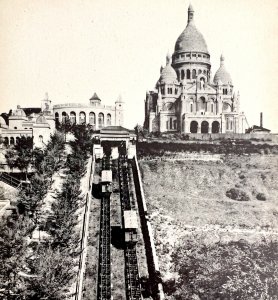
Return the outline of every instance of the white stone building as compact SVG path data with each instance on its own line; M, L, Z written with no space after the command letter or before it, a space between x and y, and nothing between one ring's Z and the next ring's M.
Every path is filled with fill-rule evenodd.
M23 136L29 137L33 138L34 147L42 147L47 144L50 138L50 134L54 132L55 128L55 122L53 114L51 107L51 102L46 94L46 98L42 100L42 104L41 108L22 108L19 106L15 109L11 111L7 121L0 115L0 136L3 143L7 145L14 145L19 138Z
M124 118L124 103L122 100L121 95L115 102L115 106L111 106L103 105L95 92L94 95L90 98L90 102L88 104L76 103L69 103L54 105L53 110L56 122L62 123L68 118L71 123L82 124L84 123L92 125L95 130L98 130L104 127L109 126L122 126Z
M147 92L145 103L145 116L144 127L151 132L169 132L192 133L245 133L246 125L246 119L244 113L240 111L240 100L239 93L235 93L233 83L230 75L226 69L224 63L224 58L221 54L220 65L212 81L211 74L211 70L210 55L203 35L199 32L194 23L194 11L191 4L188 9L188 19L187 26L177 39L175 46L175 50L172 56L168 54L166 60L166 66L161 68L160 77L155 87L155 91L151 91Z
M0 138L3 143L7 145L14 145L20 136L33 137L34 147L42 147L46 145L55 129L57 122L62 123L67 119L73 124L89 124L93 126L94 130L99 130L105 127L116 126L122 126L124 118L124 103L121 97L119 96L115 103L115 106L110 106L102 105L100 100L96 93L95 93L88 104L74 103L59 104L52 106L47 94L41 102L41 107L22 108L19 106L10 112L6 121L1 115L0 118Z

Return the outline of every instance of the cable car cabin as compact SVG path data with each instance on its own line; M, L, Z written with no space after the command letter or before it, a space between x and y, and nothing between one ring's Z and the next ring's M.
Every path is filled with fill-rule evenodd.
M93 152L94 154L96 159L102 159L103 157L103 147L99 144L94 144L93 147Z
M101 189L102 193L112 193L112 171L110 170L102 170L101 175Z
M138 229L138 227L137 216L136 211L131 210L127 210L125 211L124 212L124 222L125 238L125 242L130 244L134 244L137 243L138 239L137 233Z
M119 154L118 147L111 147L111 156L112 160L118 159L119 158Z
M129 144L127 151L128 153L128 159L133 159L135 157L136 153L136 145L134 144Z

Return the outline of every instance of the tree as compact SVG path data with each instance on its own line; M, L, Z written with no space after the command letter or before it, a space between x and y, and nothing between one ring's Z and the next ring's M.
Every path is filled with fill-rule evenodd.
M10 295L20 293L21 286L20 285L20 281L18 275L19 271L22 271L24 264L27 251L27 246L26 237L31 234L34 227L33 223L28 220L21 217L16 221L10 221L6 220L0 228L0 292L0 296L6 297L6 299L15 299Z
M25 278L26 290L23 292L25 299L45 299L54 300L66 298L65 295L69 292L66 287L75 274L72 269L73 267L73 261L68 252L64 250L57 249L53 250L49 245L41 245L34 251L34 255L28 260L28 266L30 269L31 276Z
M74 152L76 153L80 151L86 156L88 152L92 151L92 145L93 147L92 139L91 141L93 131L91 127L91 126L84 124L80 124L78 125L74 125L72 128L72 133L74 134L75 140L75 141L70 143Z
M25 171L26 179L27 181L27 175L29 166L30 166L32 161L33 147L33 138L24 136L19 138L13 148L9 149L5 155L7 164L11 169L16 168L17 168L22 171Z

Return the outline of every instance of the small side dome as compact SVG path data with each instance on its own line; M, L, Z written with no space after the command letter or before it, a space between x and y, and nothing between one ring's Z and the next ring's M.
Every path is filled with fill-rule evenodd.
M24 111L20 106L21 105L17 105L17 109L16 109L12 111L12 116L17 116L26 117L26 115Z
M225 59L223 55L221 55L220 60L220 66L215 75L213 80L214 84L219 84L220 81L223 85L228 85L228 84L232 85L232 81L231 77L229 73L226 69L224 63L224 61Z
M38 116L36 120L36 124L48 124L48 123L46 119L43 115L39 115L41 116Z
M172 84L177 82L177 76L176 72L172 66L171 65L171 57L168 53L166 59L166 65L161 71L160 80L159 78L160 83Z
M116 101L114 102L117 103L124 103L123 99L122 98L121 94L120 93Z
M5 120L1 115L0 117L0 127L7 127L7 125Z

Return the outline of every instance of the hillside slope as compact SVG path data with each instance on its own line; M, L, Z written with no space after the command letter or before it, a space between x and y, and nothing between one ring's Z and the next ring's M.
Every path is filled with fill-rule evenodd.
M216 224L222 226L234 226L246 228L266 227L278 229L278 156L253 155L251 156L227 156L221 161L197 161L175 160L171 161L155 160L141 160L140 165L147 202L148 208L151 213L159 213L173 218L178 222L189 225L198 226L203 226L207 224ZM226 192L232 188L236 188L245 193L250 199L250 201L236 201L231 199L226 196ZM256 198L259 193L265 194L266 201L261 201Z

